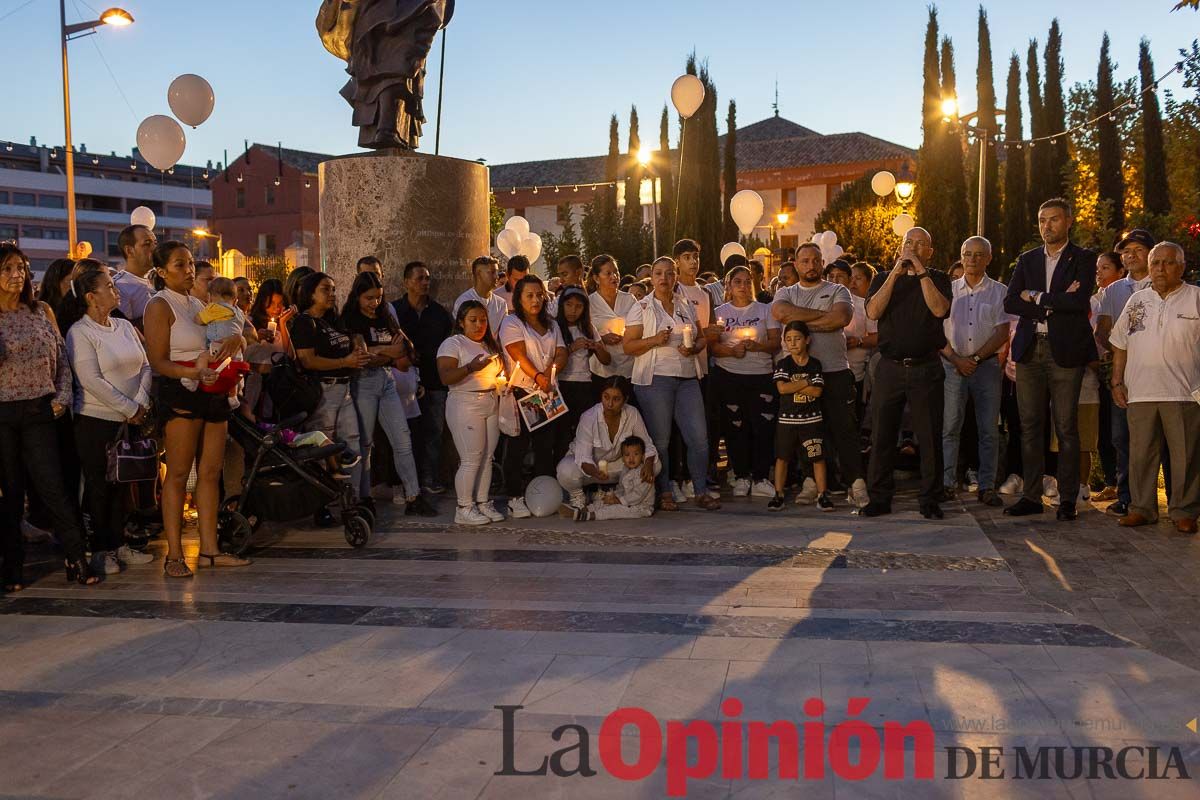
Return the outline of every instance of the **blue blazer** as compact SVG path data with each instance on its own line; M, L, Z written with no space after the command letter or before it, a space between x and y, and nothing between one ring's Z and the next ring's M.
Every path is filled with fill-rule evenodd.
M1043 321L1047 323L1050 346L1055 363L1062 367L1081 367L1099 358L1089 319L1090 299L1095 289L1097 254L1069 242L1060 257L1047 288L1045 250L1041 247L1021 253L1010 280L1004 304L1005 311L1020 318L1012 344L1011 358L1017 363L1032 355L1036 341L1036 324ZM1021 294L1025 290L1043 292L1037 304L1021 299ZM1068 286L1077 281L1080 285L1076 291L1068 292Z

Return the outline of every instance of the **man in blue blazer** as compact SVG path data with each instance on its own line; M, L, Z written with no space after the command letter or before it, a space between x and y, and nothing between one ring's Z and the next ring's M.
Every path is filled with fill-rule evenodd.
M1016 363L1016 392L1022 424L1022 457L1024 469L1024 496L1003 512L1007 515L1020 516L1043 513L1042 498L1046 412L1048 399L1059 444L1058 464L1059 520L1075 520L1080 481L1080 446L1077 415L1080 390L1087 364L1098 359L1093 331L1089 322L1090 300L1096 283L1096 254L1069 242L1069 233L1073 220L1069 203L1061 198L1052 198L1039 207L1038 224L1044 246L1020 254L1004 302L1005 311L1019 317L1010 355Z

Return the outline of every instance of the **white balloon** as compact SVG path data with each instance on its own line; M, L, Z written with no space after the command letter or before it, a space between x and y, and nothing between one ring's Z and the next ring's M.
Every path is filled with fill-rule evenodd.
M743 190L736 193L730 201L730 207L731 215L743 235L750 235L762 217L764 209L764 204L761 196L753 190Z
M892 220L892 228L895 234L902 237L915 226L915 220L909 213L900 213Z
M529 233L521 239L519 253L528 259L531 265L539 259L542 249L542 238L537 234L533 233Z
M509 230L515 230L519 238L523 238L528 235L530 231L530 227L527 219L522 216L513 216L507 222L505 228Z
M141 225L153 231L156 223L156 217L153 211L147 207L143 206L139 206L132 211L130 217L130 225Z
M719 258L719 262L723 266L731 255L738 254L746 258L747 254L744 246L737 242L729 242L722 247Z
M542 475L531 480L525 489L524 498L527 507L534 517L549 517L557 512L563 501L563 489L555 478L548 475Z
M836 260L842 256L845 252L842 246L836 244L829 247L829 255L827 259L827 263Z
M505 229L500 232L496 238L496 246L506 258L510 258L518 254L521 244L520 238L515 230Z
M139 152L151 166L164 171L174 167L182 156L186 146L186 139L182 127L173 118L163 115L153 115L144 119L137 129L136 138Z
M832 247L837 244L837 234L832 231L825 231L823 234L823 241L827 246Z
M872 178L870 183L872 191L878 196L883 197L891 193L895 188L897 181L895 175L889 171L884 170L876 173Z
M213 110L215 98L211 85L203 77L193 74L183 74L174 79L168 88L168 103L172 111L179 120L194 128L208 119Z
M695 75L685 74L676 79L672 84L671 93L672 102L680 116L687 119L694 115L703 103L705 96L705 89L703 84Z

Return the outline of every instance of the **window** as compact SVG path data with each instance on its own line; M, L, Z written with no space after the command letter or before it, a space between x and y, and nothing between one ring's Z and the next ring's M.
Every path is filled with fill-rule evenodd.
M39 195L39 207L60 209L65 208L65 197L58 195Z
M82 228L77 230L77 239L80 241L87 241L93 246L93 252L98 253L104 249L105 245L105 232L100 229L86 229Z
M76 195L77 208L120 213L123 211L120 198L96 195L80 194Z
M43 233L42 238L50 240L68 241L68 233L67 229L47 228L43 228Z
M571 207L569 203L566 203L556 206L556 223L560 225L567 225L571 220Z
M794 252L799 244L799 235L782 235L780 238L780 244L782 249Z
M794 213L797 206L797 188L784 188L781 193L781 206L780 211L786 213Z
M524 217L526 213L526 209L523 207L520 207L513 209L513 216L520 216Z
M268 185L264 187L265 201L266 205L271 206L275 205L275 187L269 183Z
M39 226L22 225L20 234L21 238L41 239L42 237L43 229Z
M34 193L18 192L12 192L12 201L13 205L28 206L36 206L36 196Z
M123 257L118 243L119 231L107 231L107 245L106 249L108 257Z
M16 240L18 237L18 228L14 225L4 225L0 224L0 241L5 241Z
M0 204L8 204L9 200L9 193L6 191L0 191Z
M241 209L245 208L245 189L240 187L236 189L236 208Z
M167 216L172 218L187 219L193 219L194 217L191 206L168 205L167 209L168 211Z
M274 255L276 252L276 236L273 234L259 234L259 250L261 255Z

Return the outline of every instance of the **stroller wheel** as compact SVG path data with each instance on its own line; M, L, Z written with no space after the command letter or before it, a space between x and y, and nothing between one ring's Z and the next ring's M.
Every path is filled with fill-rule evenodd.
M238 513L238 509L242 499L240 495L229 496L222 505L222 511ZM262 518L254 514L243 514L249 523L252 532L256 534L262 523Z
M352 516L357 516L363 518L368 524L372 532L376 526L376 515L369 507L362 505L358 505L349 509L348 513Z
M250 522L241 513L224 509L219 512L218 523L218 535L219 549L223 552L229 553L239 556L243 555L249 548L253 534Z
M360 548L366 545L372 533L372 525L363 517L356 514L348 518L344 524L344 532L347 543L356 548Z

